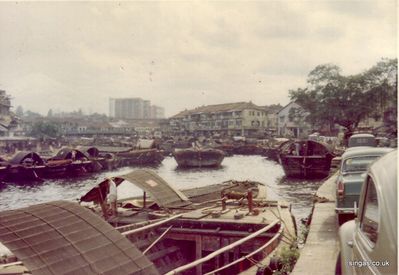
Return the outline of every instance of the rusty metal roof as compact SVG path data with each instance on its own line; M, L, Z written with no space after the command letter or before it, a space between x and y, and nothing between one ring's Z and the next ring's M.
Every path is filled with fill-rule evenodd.
M76 203L63 201L57 201L15 210L0 212L0 241L34 274L44 275L49 274L146 274L158 274L153 264L126 238L110 225L88 209L80 206Z
M156 203L160 206L171 208L175 208L189 205L191 203L185 195L181 192L169 184L155 173L149 170L143 169L139 169L124 175L113 177L113 179L117 186L125 180L137 186L147 193L149 193ZM108 179L106 179L83 196L79 199L86 202L95 201L100 201L100 197L105 195L103 191L105 190Z

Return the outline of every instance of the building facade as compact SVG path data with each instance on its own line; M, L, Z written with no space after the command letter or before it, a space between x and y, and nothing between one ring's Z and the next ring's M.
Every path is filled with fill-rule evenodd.
M155 106L157 105L152 105L151 108L151 118L161 119L165 118L165 111L163 107Z
M300 105L294 102L290 102L290 103L283 107L277 114L277 132L279 136L288 137L302 138L306 137L310 134L311 126L305 120L307 114Z
M11 101L9 96L7 95L5 90L0 90L0 136L6 136L13 135L13 129L15 129L18 125L18 120L14 114L10 110L12 106L11 105Z
M267 113L265 109L250 102L239 102L237 103L232 103L213 105L203 106L190 110L185 110L170 118L169 120L171 129L174 134L180 134L203 135L208 136L218 134L228 136L249 136L264 135L267 124Z

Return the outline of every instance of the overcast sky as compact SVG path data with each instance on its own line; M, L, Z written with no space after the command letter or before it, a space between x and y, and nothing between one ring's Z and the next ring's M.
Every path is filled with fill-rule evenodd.
M223 2L156 2L22 3L18 2L0 3L0 89L5 89L13 98L12 105L46 114L48 109L69 111L81 108L86 112L108 113L108 97L141 97L165 108L167 117L185 109L202 105L242 101L251 101L258 105L283 104L289 103L288 90L304 86L308 72L319 64L334 63L341 67L344 74L359 73L372 66L383 57L396 58L396 1L298 1Z

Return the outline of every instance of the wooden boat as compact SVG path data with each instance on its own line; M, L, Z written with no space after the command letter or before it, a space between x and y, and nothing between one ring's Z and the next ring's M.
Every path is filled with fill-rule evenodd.
M212 148L220 150L224 152L225 156L232 156L234 153L234 149L235 149L233 145L231 144L219 144L221 145L217 145Z
M223 151L215 149L190 148L188 149L176 149L173 154L174 157L179 167L216 167L220 166L224 158L224 154Z
M0 157L0 182L5 179L8 173L8 169L10 165L8 161L2 157Z
M44 160L40 157L37 153L28 151L20 151L13 156L9 162L8 168L6 172L5 180L7 181L24 180L22 181L29 180L42 180L41 178L46 168Z
M247 155L262 155L263 153L263 149L262 147L257 145L258 144L239 144L241 145L236 145L234 148L234 154Z
M156 165L160 164L163 160L164 158L163 153L156 149L132 149L131 151L125 152L116 153L116 156L120 158L121 164L121 165L125 166L136 165Z
M118 225L124 225L115 227L153 262L159 273L164 274L237 274L245 270L251 269L250 273L255 274L257 269L256 262L267 266L273 253L287 244L281 241L284 235L289 244L296 238L295 228L289 208L276 201L267 200L261 192L254 193L252 188L263 184L247 182L243 185L234 181L226 182L216 188L210 186L187 192L176 190L153 172L145 170L137 170L128 174L111 178L119 186L122 182L127 181L143 189L143 197L141 203L126 210L119 209L118 217L110 219L111 224ZM80 199L83 202L99 202L104 199L107 180L104 180ZM152 199L151 203L147 195Z
M284 144L281 148L279 154L279 161L283 168L286 176L291 177L313 178L314 177L324 177L328 176L330 171L331 161L334 157L334 155L330 148L325 144L310 140L306 140L302 141L292 141Z
M55 156L47 160L45 172L43 174L44 177L61 177L76 176L80 175L85 174L90 170L92 166L92 162L86 154L79 150L67 147L63 147L65 148L61 148Z
M105 153L100 151L97 147L93 146L78 146L77 149L81 151L86 153L86 154L92 162L92 164L90 168L89 168L91 172L94 172L102 170L110 170L115 169L120 166L119 165L119 160L114 153Z
M285 143L289 142L289 139L283 138L274 138L264 149L264 155L269 159L278 162L279 160L279 153L281 149L281 148Z

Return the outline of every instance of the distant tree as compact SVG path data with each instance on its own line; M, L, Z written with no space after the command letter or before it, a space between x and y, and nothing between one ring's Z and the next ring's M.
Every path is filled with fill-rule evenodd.
M33 124L31 133L30 134L31 136L41 138L51 137L53 138L58 137L60 132L58 127L55 123L43 121L38 121Z
M23 107L19 105L16 109L16 115L20 118L22 118L24 115Z
M28 110L24 113L25 117L33 119L31 118L39 118L43 116L38 113L34 112L33 112L29 110Z
M47 115L47 117L53 117L53 110L51 109L49 109Z
M368 117L381 115L381 108L385 107L390 100L397 100L397 69L396 60L384 59L365 72L357 75L345 76L341 75L339 66L329 64L319 65L309 73L307 81L308 84L306 88L300 88L290 91L290 97L305 109L309 114L306 119L311 123L313 127L320 127L327 124L331 130L335 123L345 127L347 137L356 128L361 120Z

